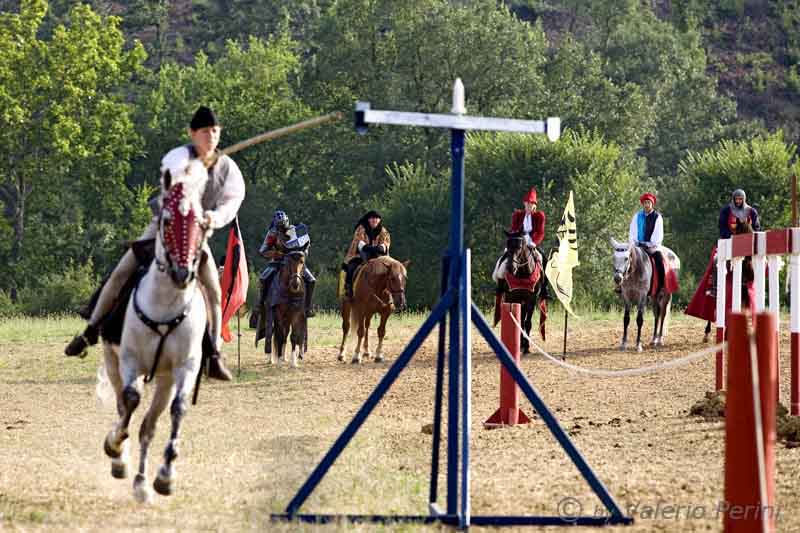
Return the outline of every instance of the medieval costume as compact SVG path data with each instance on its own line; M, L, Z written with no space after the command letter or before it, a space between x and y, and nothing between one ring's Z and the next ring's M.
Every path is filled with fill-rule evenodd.
M347 296L352 298L353 282L355 272L360 265L371 259L388 254L391 242L390 235L387 229L382 226L380 214L373 210L366 213L356 224L354 234L345 256L343 267L346 273L345 284Z
M736 233L737 225L749 223L753 231L760 231L760 219L757 210L746 203L746 193L741 189L737 189L732 193L731 202L725 206L720 210L719 221L719 234L721 239L725 239L729 238Z
M655 294L664 286L665 274L664 258L661 253L661 247L664 235L662 215L655 209L657 199L654 194L648 192L640 195L640 203L646 207L636 212L632 218L629 229L629 241L632 246L640 246L647 254L653 258L658 278ZM644 202L650 202L649 210Z

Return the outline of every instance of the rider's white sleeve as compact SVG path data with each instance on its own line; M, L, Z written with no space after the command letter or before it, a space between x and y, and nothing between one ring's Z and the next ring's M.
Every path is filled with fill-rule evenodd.
M227 175L224 183L222 195L215 208L211 211L212 225L213 229L218 229L228 224L234 219L245 196L245 185L243 177L239 168L233 160L227 157Z
M366 242L362 241L358 241L357 248L359 253L366 244Z
M634 215L631 221L629 231L629 242L632 244L636 244L638 241L638 220L639 211Z

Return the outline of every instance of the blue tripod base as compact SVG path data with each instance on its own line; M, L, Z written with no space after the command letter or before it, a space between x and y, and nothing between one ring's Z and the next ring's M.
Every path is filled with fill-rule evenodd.
M467 529L470 525L491 526L537 525L546 526L597 526L633 523L633 518L624 515L606 488L595 474L541 398L539 393L517 366L509 352L496 336L479 310L471 301L469 249L454 260L446 258L442 278L443 293L439 302L403 351L287 506L285 513L272 515L272 520L323 523L339 521L381 523L398 522L441 523ZM603 504L607 512L605 516L473 516L470 511L469 482L470 425L471 415L471 352L470 323L474 324L576 467ZM431 473L429 500L430 515L304 514L297 512L400 374L437 324L439 330ZM438 483L444 380L445 355L448 355L448 407L446 511L440 512L438 506ZM449 350L444 350L449 316Z

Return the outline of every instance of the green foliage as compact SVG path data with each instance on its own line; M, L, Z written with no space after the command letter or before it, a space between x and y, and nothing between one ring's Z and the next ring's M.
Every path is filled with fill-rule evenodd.
M71 262L61 272L53 272L45 275L38 287L29 287L20 292L20 302L17 308L22 313L32 315L43 315L62 312L74 312L87 302L97 285L98 281L92 262L91 261L77 266Z
M769 53L761 52L747 54L737 54L737 64L749 71L744 79L756 93L762 93L766 91L770 85L776 81L776 75L769 69L775 65Z

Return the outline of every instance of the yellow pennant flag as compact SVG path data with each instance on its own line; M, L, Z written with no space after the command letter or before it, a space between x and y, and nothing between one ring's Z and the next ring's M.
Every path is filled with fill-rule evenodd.
M577 317L570 307L573 294L573 288L572 269L579 265L577 243L576 218L572 191L570 191L568 200L559 226L557 230L557 236L559 240L559 249L552 251L546 267L546 275L555 291L557 297L567 311L574 316Z

